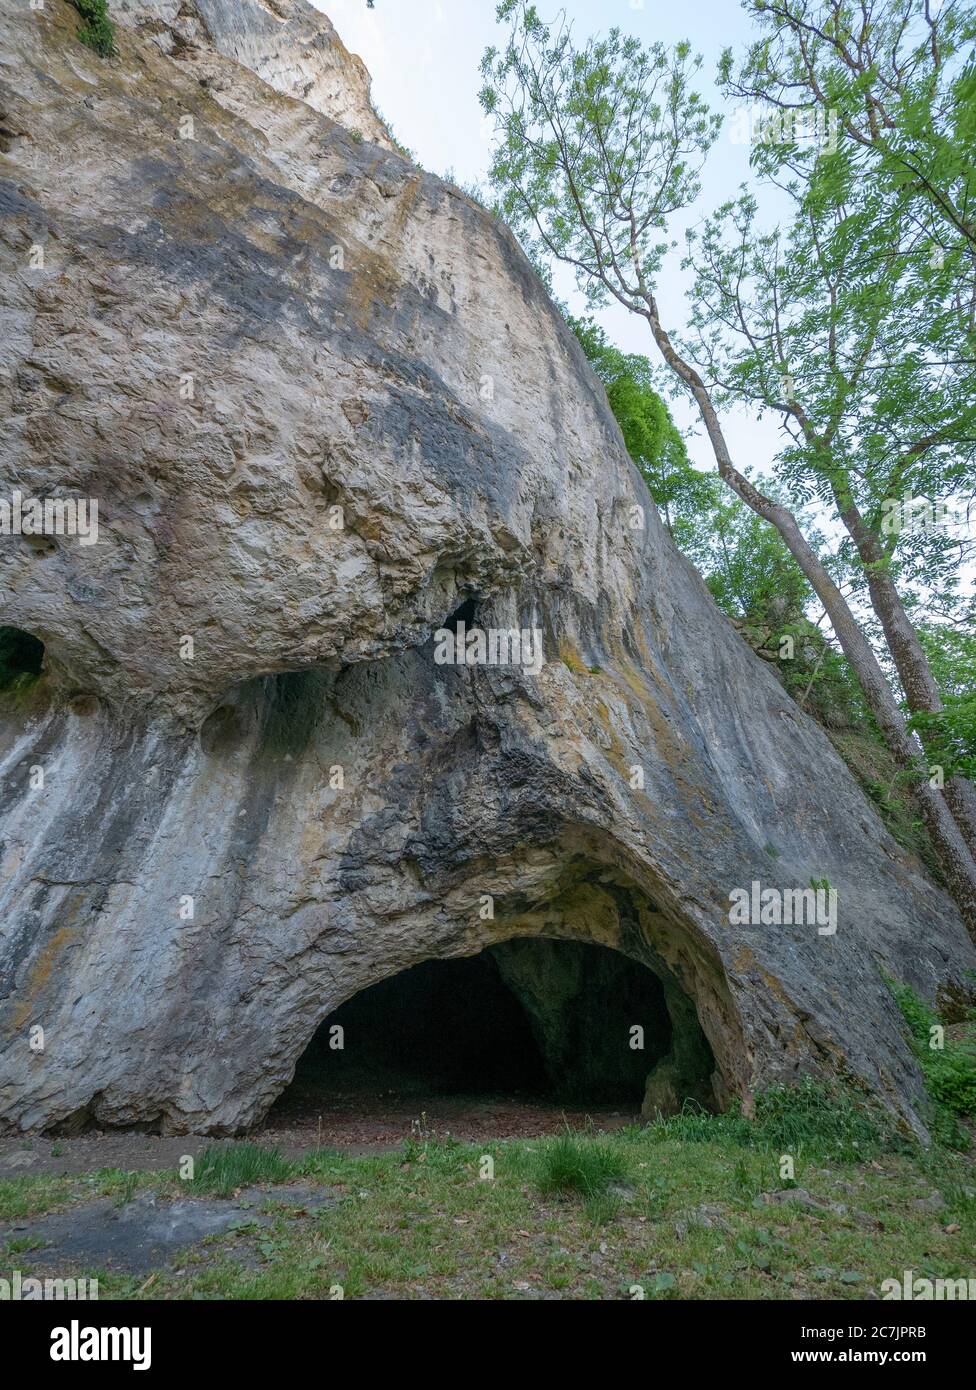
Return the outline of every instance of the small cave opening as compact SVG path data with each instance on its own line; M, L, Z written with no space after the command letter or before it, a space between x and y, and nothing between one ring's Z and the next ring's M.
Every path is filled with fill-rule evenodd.
M403 1138L419 1116L429 1116L433 1127L474 1138L500 1128L512 1134L558 1128L566 1115L615 1116L619 1125L635 1121L641 1112L648 1075L675 1053L675 1027L664 985L652 970L618 951L593 943L532 937L509 940L465 958L428 960L361 990L323 1020L297 1065L294 1079L273 1107L267 1119L268 1128L317 1127L321 1143Z
M0 692L21 688L33 683L42 673L45 648L43 642L29 633L16 627L0 626Z
M456 631L462 622L466 627L472 626L477 620L478 595L471 595L463 601L443 622L442 627Z

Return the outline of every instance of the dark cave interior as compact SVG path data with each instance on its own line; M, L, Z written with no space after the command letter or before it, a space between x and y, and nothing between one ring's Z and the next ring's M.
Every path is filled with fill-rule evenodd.
M426 961L358 992L324 1020L299 1062L291 1089L315 1097L360 1091L472 1096L509 1095L579 1103L618 1104L636 1113L640 1108L647 1074L672 1045L672 1025L661 981L650 969L607 947L575 941L521 938L487 948L476 956Z
M0 626L0 691L34 680L42 671L45 648L43 642L26 631L11 626Z

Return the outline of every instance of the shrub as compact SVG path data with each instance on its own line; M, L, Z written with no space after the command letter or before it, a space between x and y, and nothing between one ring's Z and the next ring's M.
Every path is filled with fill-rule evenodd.
M924 1076L928 1092L934 1103L955 1116L976 1115L976 1043L946 1038L942 1047L932 1047L933 1029L941 1024L938 1015L910 986L889 981L889 986L908 1026L912 1047Z
M115 26L108 16L107 0L70 0L84 21L77 31L79 40L101 56L110 57L114 51Z

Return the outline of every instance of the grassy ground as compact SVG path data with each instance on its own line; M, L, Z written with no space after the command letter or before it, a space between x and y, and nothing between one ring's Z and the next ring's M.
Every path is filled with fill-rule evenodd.
M266 1182L281 1200L272 1225L260 1229L246 1224L206 1241L147 1279L94 1270L74 1271L99 1277L101 1297L296 1299L377 1296L415 1298L613 1298L643 1296L647 1298L856 1298L878 1293L881 1281L912 1268L920 1277L971 1277L976 1233L976 1171L970 1158L948 1150L874 1146L846 1132L841 1144L794 1143L795 1183L780 1179L780 1146L737 1123L672 1121L606 1138L587 1137L478 1146L412 1141L398 1154L356 1159L322 1150L295 1164L255 1156L250 1146L233 1146L220 1160L199 1164L196 1181L185 1183L174 1174L127 1174L108 1170L83 1178L20 1177L0 1182L0 1224L70 1207L100 1195L124 1204L142 1187L173 1196L229 1194L236 1183ZM289 1182L299 1180L332 1188L338 1204L315 1213L289 1202ZM26 1273L44 1268L27 1235L7 1243L6 1255Z

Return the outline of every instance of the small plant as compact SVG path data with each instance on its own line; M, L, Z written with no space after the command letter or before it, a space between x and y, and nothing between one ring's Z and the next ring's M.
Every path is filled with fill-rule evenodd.
M411 1137L417 1139L425 1141L431 1137L431 1133L427 1121L427 1116L426 1111L422 1111L419 1118L414 1118L411 1122Z
M945 1037L937 1014L910 986L889 980L889 985L909 1030L912 1047L924 1076L928 1093L935 1104L952 1116L976 1116L976 1044ZM949 1120L936 1116L936 1124L945 1142L952 1144L959 1139L955 1128ZM931 1046L936 1037L941 1041L941 1046Z
M115 27L108 15L107 0L70 0L84 21L77 31L78 39L102 57L111 57L114 52Z
M139 1184L139 1174L135 1172L127 1172L122 1175L122 1180L118 1191L115 1197L114 1205L118 1208L128 1205L133 1199Z
M769 1147L786 1153L816 1155L842 1162L862 1161L880 1148L888 1146L895 1138L891 1123L879 1108L840 1083L828 1083L805 1076L793 1085L772 1088L756 1095L755 1134Z
M397 137L390 122L378 107L374 107L375 114L387 133L396 151L403 157L413 163L417 162L413 151L406 147ZM457 180L447 179L452 183Z
M754 1194L756 1184L748 1164L741 1158L735 1161L732 1180L735 1186L743 1192Z
M436 1170L442 1173L459 1172L471 1158L470 1150L452 1135L439 1136L430 1132L426 1127L426 1112L419 1121L412 1121L413 1132L410 1137L403 1140L402 1147L404 1164L424 1164L431 1170Z
M544 1142L540 1148L535 1165L535 1181L542 1195L571 1194L582 1197L595 1217L606 1218L610 1206L598 1200L605 1198L611 1185L625 1180L629 1173L629 1164L626 1156L619 1147L606 1140L593 1139L567 1133Z
M651 1128L659 1139L696 1143L723 1142L779 1154L788 1153L838 1161L861 1161L883 1148L898 1147L893 1125L880 1108L844 1085L804 1077L792 1085L774 1087L756 1094L754 1119L745 1119L737 1102L724 1114L712 1116L693 1104L687 1104L680 1114L657 1122Z
M295 1166L283 1158L277 1148L267 1148L251 1143L207 1147L199 1157L191 1184L194 1190L210 1192L218 1196L228 1196L240 1188L261 1183L282 1183L293 1177Z

